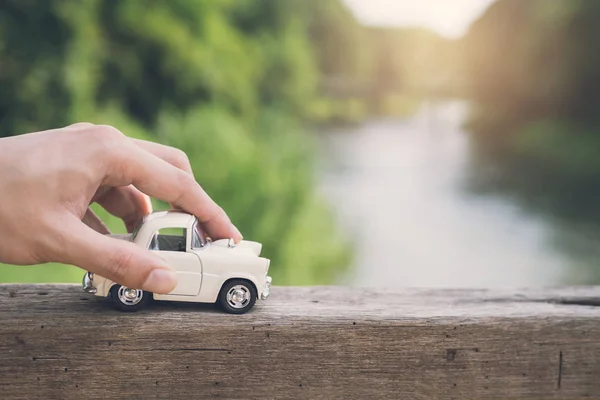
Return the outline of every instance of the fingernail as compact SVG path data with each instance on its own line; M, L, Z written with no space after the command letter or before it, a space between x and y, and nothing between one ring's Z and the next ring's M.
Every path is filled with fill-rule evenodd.
M149 275L143 285L143 289L154 293L165 294L170 292L174 289L177 284L177 276L173 271L164 269L154 269Z

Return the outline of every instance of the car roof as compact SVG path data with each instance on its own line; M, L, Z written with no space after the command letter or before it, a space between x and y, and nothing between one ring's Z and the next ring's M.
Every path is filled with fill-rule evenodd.
M186 226L190 223L194 216L179 210L167 210L161 211L154 212L144 217L143 223L145 224L151 222L161 220L160 223L165 225Z

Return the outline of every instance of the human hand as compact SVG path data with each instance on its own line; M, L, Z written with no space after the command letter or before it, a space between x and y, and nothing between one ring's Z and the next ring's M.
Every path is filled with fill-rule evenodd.
M187 156L180 150L154 143L127 138L114 127L81 123L62 128L0 139L0 261L11 264L26 265L50 262L58 262L75 265L124 285L159 293L168 293L177 285L176 275L163 259L133 243L104 236L109 231L89 207L95 201L112 214L123 220L129 232L152 210L148 196L155 197L196 216L207 234L213 238L233 238L238 243L242 237L221 208L215 204L194 179Z

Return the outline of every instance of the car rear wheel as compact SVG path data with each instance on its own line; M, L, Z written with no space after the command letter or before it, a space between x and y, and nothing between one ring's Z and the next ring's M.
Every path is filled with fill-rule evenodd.
M111 289L111 299L116 308L121 311L130 312L134 312L144 308L149 303L152 298L152 293L138 289L135 289L116 284Z
M257 297L257 291L253 284L250 281L242 279L233 279L224 284L219 294L218 301L222 308L227 312L233 314L242 314L248 312L255 304Z

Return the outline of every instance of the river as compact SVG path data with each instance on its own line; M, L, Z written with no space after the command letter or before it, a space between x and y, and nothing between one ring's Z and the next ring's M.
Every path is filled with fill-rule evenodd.
M372 120L358 127L333 130L322 137L323 161L320 188L335 209L342 229L353 241L356 255L352 270L339 282L351 285L386 287L536 287L578 282L574 277L581 260L555 244L561 228L547 218L522 209L508 198L495 195L478 195L464 189L470 167L468 135L460 128L466 114L466 105L459 102L424 105L419 113L409 118Z

